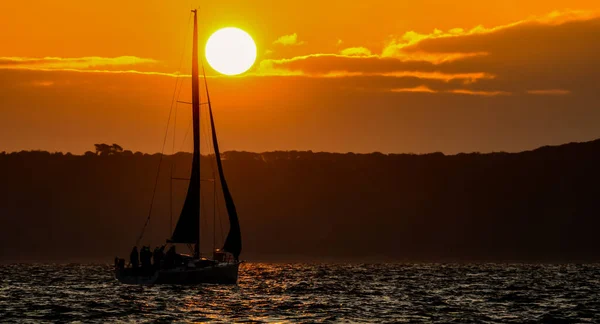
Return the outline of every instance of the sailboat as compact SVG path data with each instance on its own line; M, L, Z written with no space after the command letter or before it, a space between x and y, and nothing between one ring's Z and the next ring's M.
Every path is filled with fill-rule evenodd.
M241 232L235 205L226 181L221 160L206 77L203 70L209 116L212 134L212 142L219 179L230 225L229 232L226 238L222 249L215 249L211 258L202 258L200 252L200 187L201 183L200 172L200 105L198 51L198 33L197 10L191 10L194 14L193 44L192 55L192 100L191 104L193 124L193 158L190 179L186 197L177 223L167 244L184 244L193 245L193 255L184 255L176 254L164 259L170 262L156 264L149 267L125 266L123 259L115 264L115 278L122 283L129 284L200 284L204 283L223 284L237 284L240 261L239 256L242 249Z

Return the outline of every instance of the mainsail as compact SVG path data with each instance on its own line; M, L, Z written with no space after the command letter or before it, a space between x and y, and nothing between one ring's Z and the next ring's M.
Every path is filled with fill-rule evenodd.
M198 56L197 21L196 17L197 11L193 9L194 15L193 50L192 57L192 102L193 124L193 156L191 176L186 197L180 217L170 240L173 243L182 243L195 244L195 257L199 257L200 226L199 228L200 206L200 138L199 121L200 115L199 111L200 105L199 87Z
M226 181L223 169L214 121L206 77L203 67L203 73L209 110L210 120L212 135L212 139L219 177L224 197L225 202L230 224L230 229L225 241L223 249L224 250L232 254L237 261L242 250L241 233L239 222L235 205Z
M192 100L193 122L193 136L194 146L191 177L185 202L180 217L173 233L172 237L169 241L173 243L182 243L195 244L195 257L199 257L200 225L199 227L200 207L200 141L199 118L200 100L198 83L199 81L197 39L197 27L196 12L194 9L194 23L192 77ZM210 100L207 83L206 76L203 68L203 73L209 110L213 144L219 177L223 193L230 224L230 229L225 241L223 249L233 255L237 261L242 249L241 242L241 234L239 222L235 205L226 181L222 165Z

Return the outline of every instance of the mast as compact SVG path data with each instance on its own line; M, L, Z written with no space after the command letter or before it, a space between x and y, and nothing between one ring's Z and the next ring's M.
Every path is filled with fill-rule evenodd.
M192 104L193 126L193 155L191 175L187 195L180 216L172 236L168 242L173 243L181 243L194 244L194 258L200 258L200 160L200 105L199 82L198 55L197 18L197 10L191 10L194 14L194 25L192 55Z
M191 181L198 183L198 226L196 226L197 234L194 249L194 258L200 258L200 195L201 191L200 188L201 184L200 173L200 125L199 121L200 115L199 79L198 62L198 52L197 9L191 10L194 14L193 47L192 50L192 99L193 121L193 131L194 153L193 159L198 168L198 172L196 172L196 178L192 177Z

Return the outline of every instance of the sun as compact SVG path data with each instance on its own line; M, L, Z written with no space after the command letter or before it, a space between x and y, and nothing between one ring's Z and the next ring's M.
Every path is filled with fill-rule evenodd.
M232 27L227 27L214 32L209 38L205 47L205 55L208 62L211 67L220 73L227 75L237 75L245 72L252 67L256 59L257 53L256 44L250 35L246 32L238 28Z

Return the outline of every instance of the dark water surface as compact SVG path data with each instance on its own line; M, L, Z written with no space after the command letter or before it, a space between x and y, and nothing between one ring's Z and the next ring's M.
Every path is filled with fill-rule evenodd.
M242 264L238 286L123 286L112 278L111 267L107 265L12 265L0 266L0 322L140 322L144 321L211 322L478 322L486 323L509 322L600 323L600 265L593 265L409 264L252 264Z

